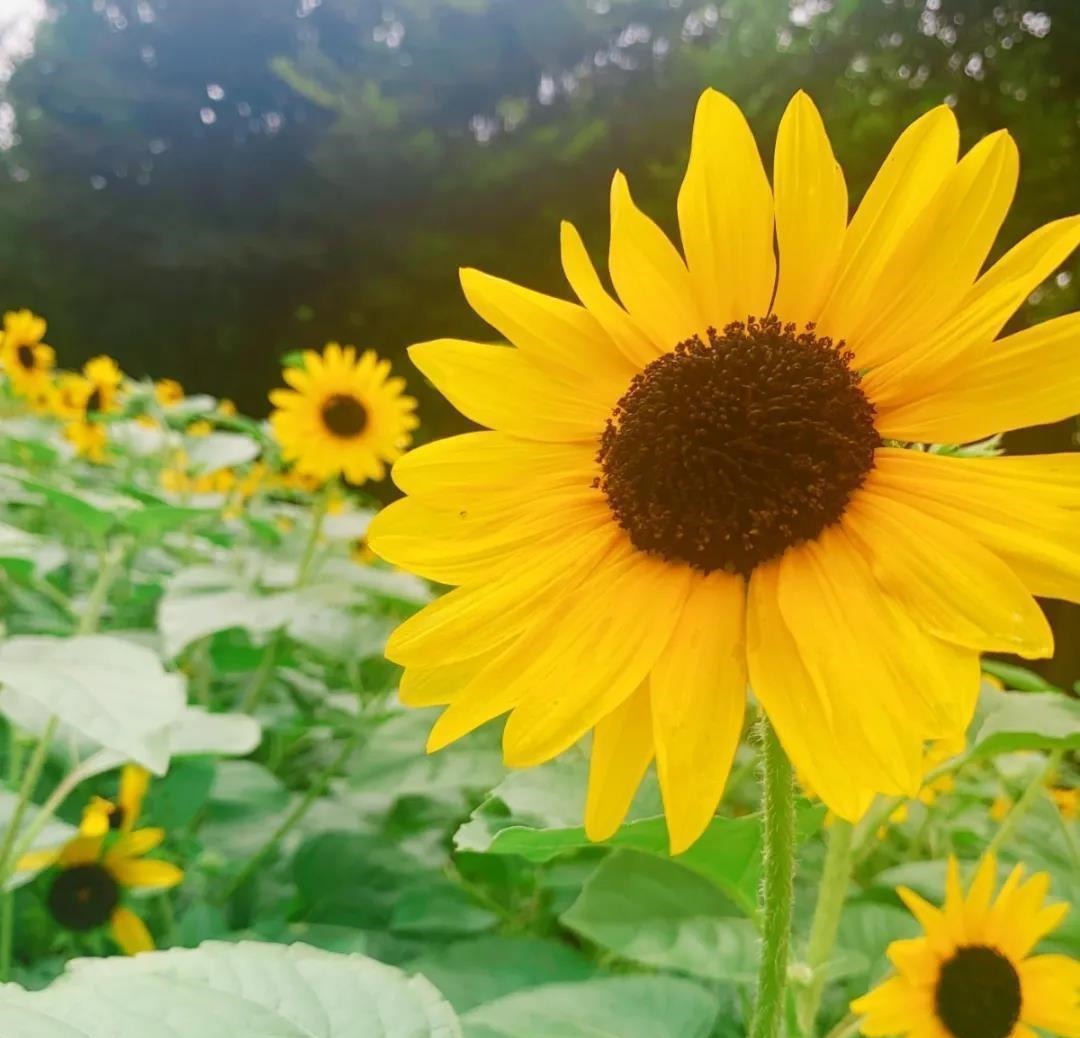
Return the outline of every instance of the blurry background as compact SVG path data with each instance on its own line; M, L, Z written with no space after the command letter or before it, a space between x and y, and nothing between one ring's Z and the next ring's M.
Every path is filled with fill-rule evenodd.
M768 162L779 114L795 88L806 87L821 108L856 199L903 124L942 100L957 108L966 145L1002 125L1015 134L1022 153L1022 180L1001 249L1040 223L1080 209L1080 1L1060 0L552 0L0 0L0 306L28 306L48 317L50 341L66 366L109 352L133 375L173 376L190 388L232 397L249 413L263 415L282 352L332 339L375 347L396 360L422 402L424 439L459 429L461 420L422 385L401 354L405 344L440 335L489 335L460 298L456 268L470 264L562 295L557 220L573 219L598 258L606 249L607 189L616 165L630 174L637 200L671 231L695 98L706 84L730 93L747 111ZM1067 268L1033 297L1017 322L1027 323L1078 306L1077 282ZM1023 433L1010 443L1017 450L1068 448L1072 426ZM1058 629L1077 631L1079 611L1058 610ZM1076 678L1077 660L1069 659L1059 679Z

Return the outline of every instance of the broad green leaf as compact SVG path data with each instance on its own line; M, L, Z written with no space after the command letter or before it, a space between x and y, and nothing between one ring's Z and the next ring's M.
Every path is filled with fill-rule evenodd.
M426 877L403 889L395 898L389 927L394 933L405 935L432 935L458 937L490 931L499 921L499 917L479 904L460 886L442 878Z
M433 983L460 1013L509 994L546 984L583 981L594 975L596 967L590 960L569 945L552 940L523 936L519 937L487 937L461 942L430 951L408 964L409 971L421 974Z
M241 860L263 846L279 822L290 801L289 793L279 779L259 764L246 760L223 760L218 763L213 787L200 833L209 853L218 859L225 854Z
M301 945L285 947L247 942L229 944L210 942L197 949L178 949L125 958L75 960L63 977L43 992L26 992L9 985L0 991L0 1033L38 1038L140 1038L154 1033L183 1038L459 1038L461 1030L452 1008L428 981L358 955L337 955Z
M24 560L30 564L33 571L39 574L51 572L64 563L68 553L58 544L48 541L41 537L5 523L0 523L0 559L13 560Z
M1029 692L1024 694L1000 693L989 697L990 703L995 704L972 739L971 753L975 756L984 757L1024 750L1080 750L1080 701L1057 692Z
M181 717L185 704L184 680L178 675L165 672L156 653L121 639L101 634L66 638L19 636L0 645L0 710L17 726L38 734L54 714L68 734L122 754L124 759L140 763L159 775L165 771L169 757L167 727Z
M595 979L575 984L551 984L512 994L473 1009L462 1017L465 1038L708 1038L717 1014L717 1002L710 993L690 981L673 978L637 976Z
M749 920L737 916L738 908L705 878L678 863L651 855L620 851L606 858L586 883L576 902L561 917L561 922L576 933L624 958L657 968L676 970L707 978L735 983L752 981L756 968L757 930Z
M142 535L160 535L167 532L215 520L219 514L213 510L179 506L161 503L149 505L139 510L131 512L123 518L123 525L134 533Z

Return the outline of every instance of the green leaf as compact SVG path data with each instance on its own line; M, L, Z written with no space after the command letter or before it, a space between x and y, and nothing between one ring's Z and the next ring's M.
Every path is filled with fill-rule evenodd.
M168 504L152 504L123 516L123 525L132 532L144 536L160 535L172 531L189 527L202 522L216 521L219 515L215 510L176 506Z
M693 982L661 977L619 977L588 980L583 983L546 985L510 995L473 1009L462 1018L465 1038L708 1038L718 1012L715 998Z
M994 704L972 740L971 752L973 756L984 757L1024 750L1080 750L1080 701L1057 692L1029 692L1022 694L998 693L989 697L990 704Z
M102 634L67 638L24 636L12 638L0 647L0 709L15 725L40 734L51 715L57 716L66 732L141 764L158 774L164 773L169 759L168 726L180 718L186 705L183 678L165 671L156 653L119 638Z
M1053 684L1037 673L1027 668L1006 662L990 659L983 659L981 664L984 671L998 678L1010 689L1022 691L1043 691L1058 689Z
M758 932L749 920L737 917L738 908L705 878L676 862L649 855L620 851L606 858L588 880L576 902L560 917L563 925L622 958L658 968L676 970L712 979L736 982L751 982L756 971Z
M358 955L336 955L299 944L286 947L244 942L238 944L208 943L195 950L181 949L140 955L136 958L82 959L69 964L67 974L45 991L26 992L9 985L0 993L0 1033L29 1038L110 1038L141 1034L166 1034L187 1038L459 1038L462 1032L453 1010L428 981Z
M459 886L441 878L426 878L404 889L395 899L389 927L397 934L416 934L460 936L479 933L493 928L498 923L498 916L477 904L469 894Z
M546 984L582 981L594 975L596 968L592 962L573 948L556 941L524 936L520 937L488 937L454 943L444 948L433 950L408 964L409 971L423 975L434 984L460 1013L509 994Z

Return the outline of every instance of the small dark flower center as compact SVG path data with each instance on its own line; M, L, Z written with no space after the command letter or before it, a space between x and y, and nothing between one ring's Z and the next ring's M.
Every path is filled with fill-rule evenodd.
M342 394L337 394L328 398L323 405L321 413L326 428L334 435L341 438L351 438L357 436L364 431L368 420L367 411L363 404L353 396Z
M126 814L125 808L119 804L115 804L111 806L108 816L108 822L110 830L120 830L125 822Z
M101 410L103 405L103 395L100 387L95 387L87 399L86 408L86 412L96 412Z
M955 1038L1008 1038L1020 1018L1022 1006L1022 990L1018 973L1010 960L990 946L973 945L958 948L954 956L941 966L935 992L935 1013L945 1029Z
M20 344L16 350L17 360L21 367L27 370L33 370L36 366L36 355L32 346L24 344Z
M84 864L65 869L57 876L48 895L48 907L54 919L66 929L79 932L94 929L108 921L119 902L119 887L116 881L104 867L98 864Z
M707 344L697 335L650 363L633 381L608 422L597 458L602 471L596 483L605 493L613 515L638 549L707 573L717 570L745 574L795 545L813 539L841 517L850 498L872 467L879 438L874 425L874 408L859 386L859 376L850 366L852 355L831 340L770 317L729 324L721 334L709 328Z

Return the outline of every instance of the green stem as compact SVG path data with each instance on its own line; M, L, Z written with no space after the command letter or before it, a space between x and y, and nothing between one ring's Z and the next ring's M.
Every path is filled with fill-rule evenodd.
M0 983L5 983L10 980L12 960L14 919L14 891L5 890L0 897Z
M808 940L806 962L811 971L809 983L799 994L797 1001L797 1017L800 1029L807 1035L812 1035L827 977L827 966L834 947L846 898L854 867L853 844L854 828L850 823L837 819L829 830L827 851L819 886L819 892Z
M334 484L330 482L324 486L316 500L313 515L313 522L298 569L295 587L299 588L304 585L309 575L310 568L315 556L325 519L327 515Z
M303 796L285 817L270 837L247 862L227 888L224 895L227 899L237 892L255 873L269 854L301 821L319 797L323 795L331 779L337 771L343 767L355 749L361 733L358 727L344 740L338 753L329 765L317 776Z
M0 847L0 886L4 885L14 869L13 849L46 760L49 748L59 723L58 717L54 714L48 720L23 774L18 800Z
M127 546L123 540L116 540L110 545L103 555L97 578L89 594L76 631L76 635L88 635L97 630L107 601L110 588L124 558Z
M1004 844L1011 838L1018 825L1044 791L1048 780L1057 770L1064 756L1064 750L1055 750L1049 755L1046 765L1033 778L1023 793L1003 820L994 836L985 848L984 855L996 855Z
M795 821L793 781L791 766L768 721L763 715L759 724L762 768L763 800L763 879L759 901L762 924L762 942L755 1008L748 1038L778 1038L784 1017L790 937L794 896L793 879L794 869Z
M828 1033L827 1038L853 1038L859 1031L860 1019L853 1015L849 1015L842 1020Z

